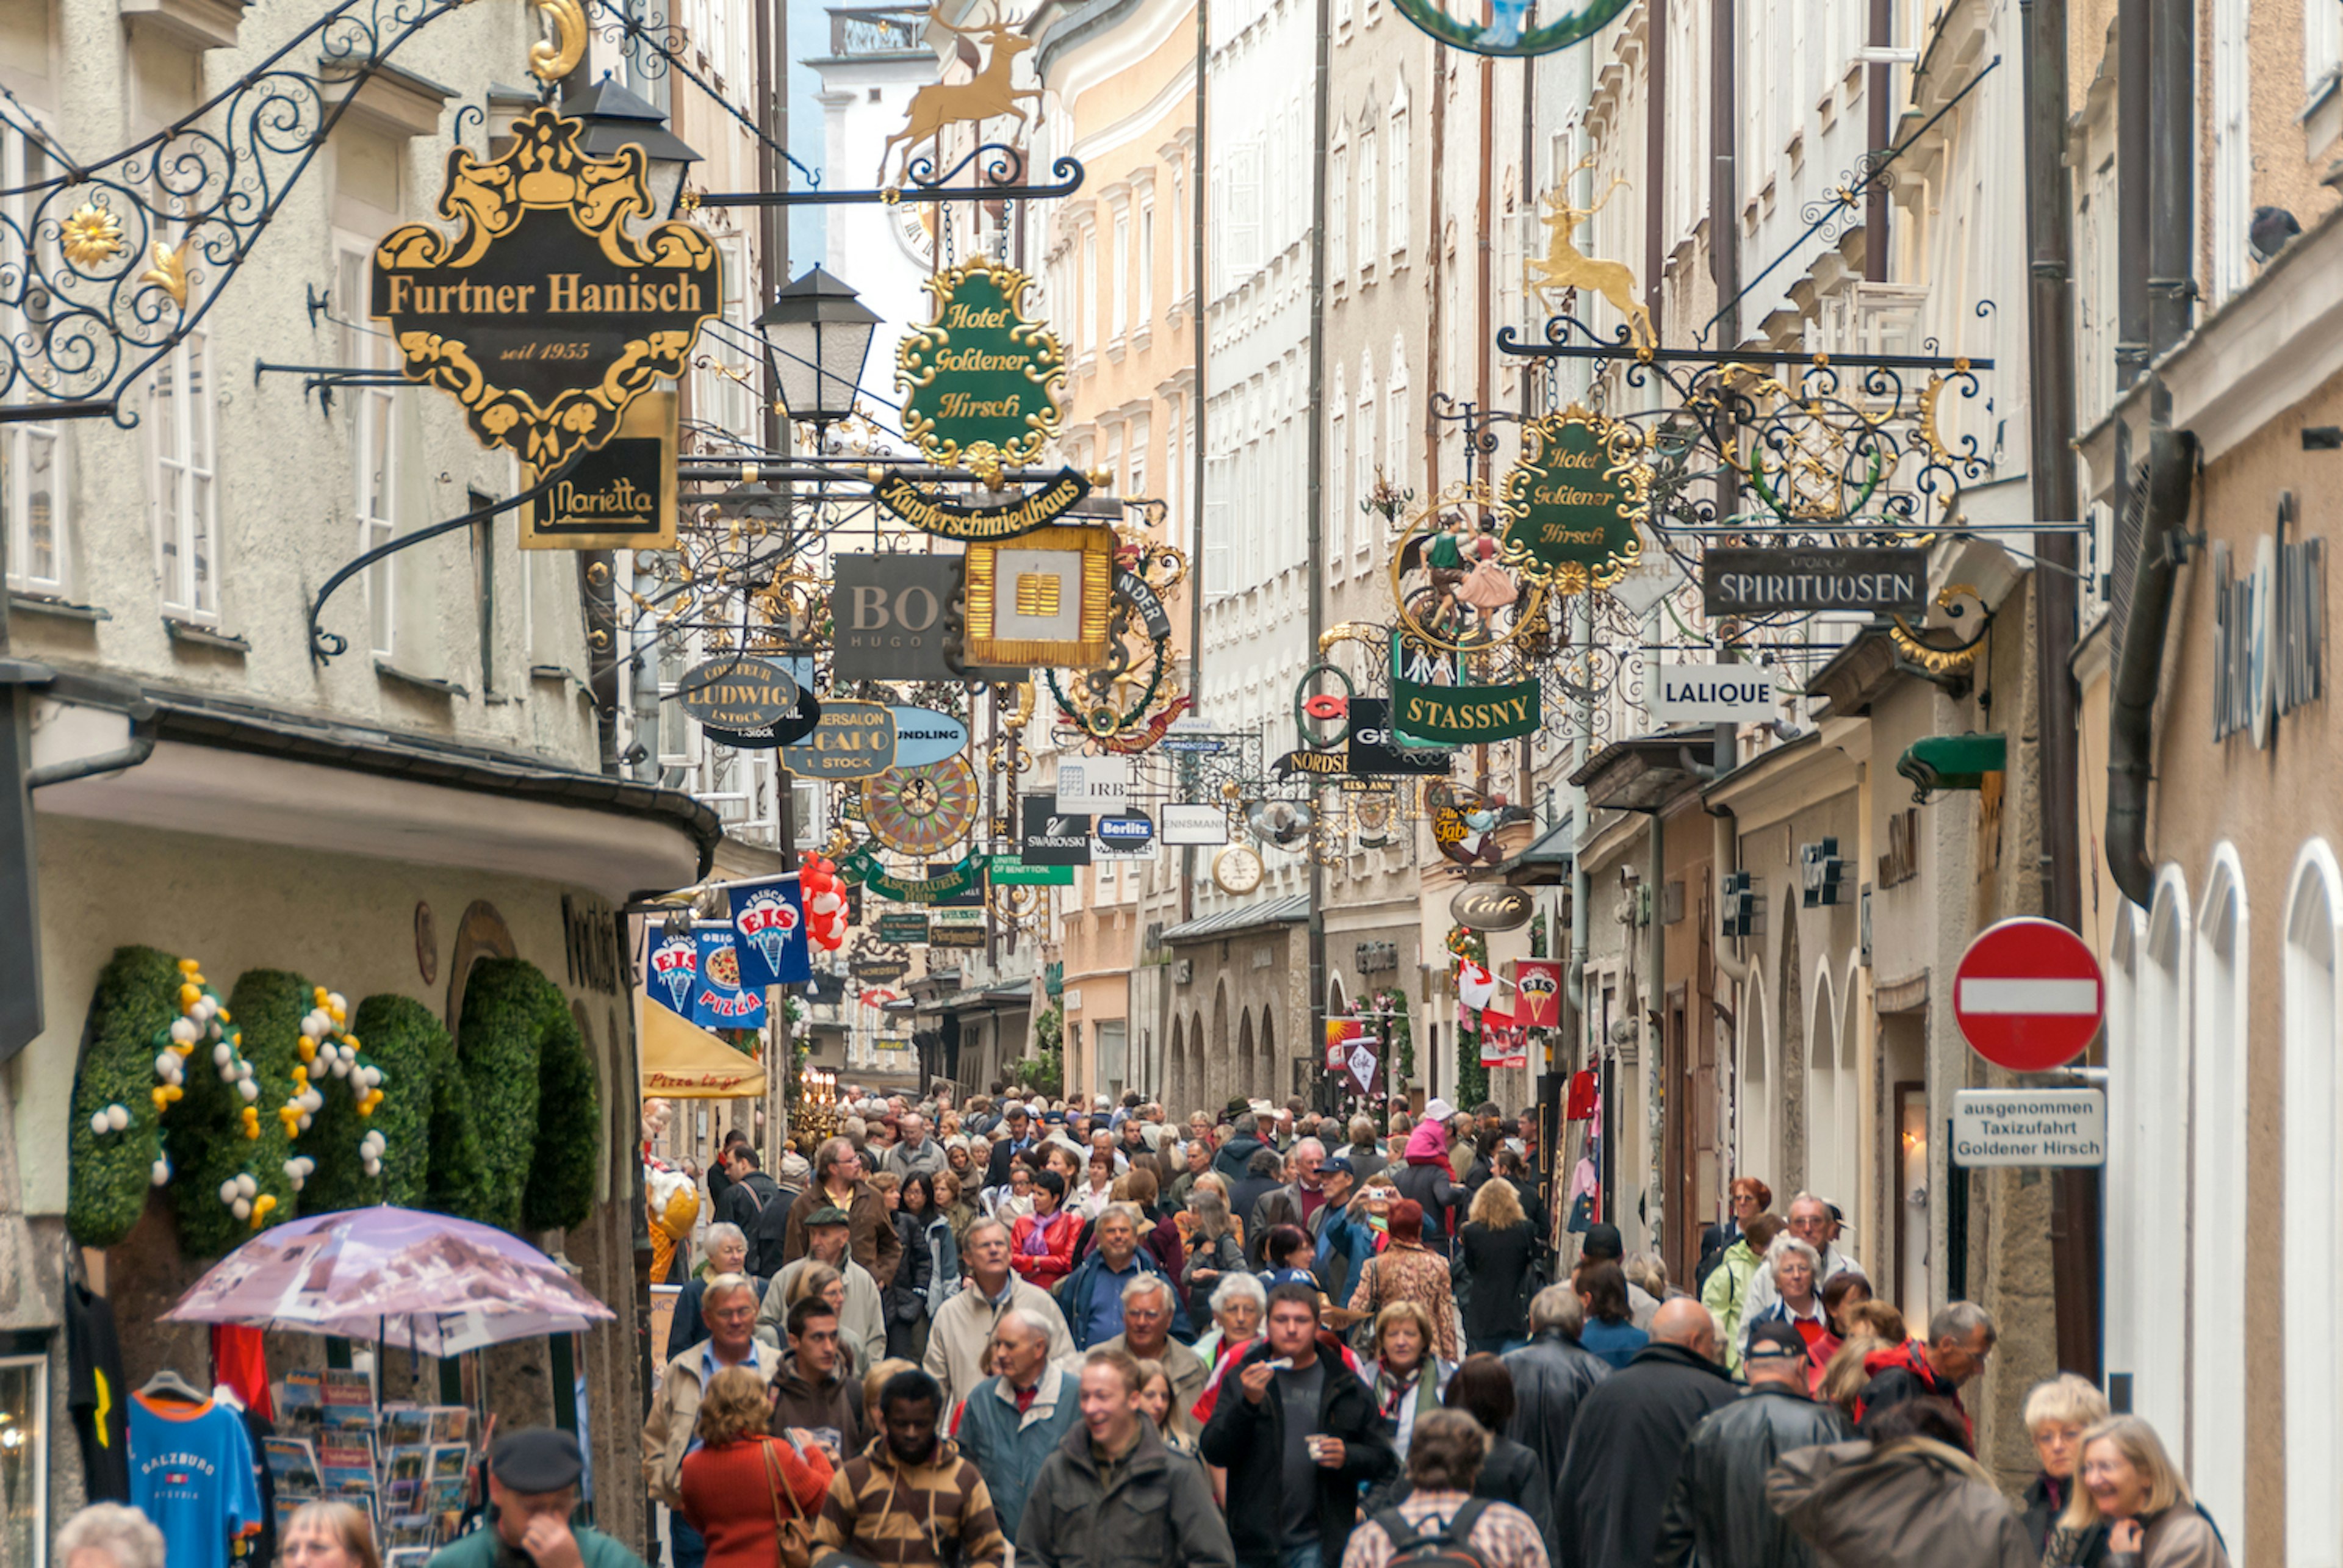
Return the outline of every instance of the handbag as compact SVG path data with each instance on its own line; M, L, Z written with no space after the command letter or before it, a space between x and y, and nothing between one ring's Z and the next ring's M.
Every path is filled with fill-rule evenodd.
M810 1568L812 1554L812 1527L797 1501L784 1473L780 1471L773 1446L775 1440L764 1439L763 1454L771 1487L776 1532L777 1563L779 1568ZM783 1514L783 1498L787 1498L788 1514Z

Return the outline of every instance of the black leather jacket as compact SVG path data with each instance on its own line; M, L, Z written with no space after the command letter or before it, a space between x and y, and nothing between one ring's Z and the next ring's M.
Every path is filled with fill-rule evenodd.
M1579 1407L1587 1393L1612 1372L1610 1365L1555 1328L1535 1334L1529 1345L1503 1355L1503 1362L1513 1376L1516 1402L1507 1435L1533 1452L1548 1478L1560 1474Z
M1765 1495L1765 1478L1781 1455L1793 1450L1846 1441L1851 1432L1835 1406L1787 1390L1764 1386L1712 1412L1693 1430L1661 1527L1653 1560L1658 1568L1815 1568L1815 1553L1770 1509Z

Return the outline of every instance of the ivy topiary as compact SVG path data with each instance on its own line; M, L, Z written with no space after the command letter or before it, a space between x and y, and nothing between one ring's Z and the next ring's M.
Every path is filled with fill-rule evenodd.
M538 1107L535 1151L523 1196L521 1218L529 1230L567 1230L585 1222L591 1215L599 1136L598 1097L594 1066L573 1013L558 990L543 977L543 1027L538 1044Z
M477 1219L488 1211L489 1174L478 1130L467 1080L452 1040L442 1030L429 1041L427 1053L430 1091L428 1115L430 1151L421 1205L430 1211Z
M175 959L152 948L127 946L118 949L98 979L85 1026L76 1073L69 1142L67 1230L77 1244L103 1249L123 1241L140 1218L153 1184L153 1168L163 1149L163 1127L151 1094L157 1082L155 1062L180 1010L175 998L182 978ZM91 1119L118 1103L129 1115L128 1124L120 1131L93 1132ZM188 1115L184 1101L166 1114L171 1119Z
M348 1034L359 1042L362 1063L380 1070L383 1098L370 1116L358 1113L359 1096L347 1078L327 1078L319 1083L325 1103L296 1141L297 1151L317 1162L301 1192L301 1209L307 1214L387 1203L411 1208L424 1203L434 1153L430 1132L435 1055L452 1067L453 1053L444 1028L424 1004L404 996L387 993L363 1000L349 1020ZM367 1176L359 1144L369 1131L380 1132L385 1144L378 1175Z
M293 1069L300 1064L301 1021L310 1008L311 986L286 970L253 970L239 978L228 998L228 1033L252 1071L257 1097L247 1100L214 1062L210 1042L199 1046L188 1061L185 1099L168 1115L167 1142L176 1170L170 1186L183 1250L192 1258L216 1257L232 1250L258 1231L295 1216L295 1188L284 1167L295 1151L277 1110L297 1091ZM248 1176L252 1179L252 1218L239 1218L221 1194L224 1184Z
M458 1037L458 1050L474 1125L486 1132L480 1146L487 1174L478 1208L463 1210L465 1217L515 1231L521 1228L522 1202L539 1141L540 1045L548 1027L548 992L556 1003L559 994L536 966L519 959L485 959L468 977Z

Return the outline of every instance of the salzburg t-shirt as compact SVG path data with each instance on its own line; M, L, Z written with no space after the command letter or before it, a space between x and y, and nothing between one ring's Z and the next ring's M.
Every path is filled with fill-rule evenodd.
M167 1568L228 1568L230 1541L262 1524L262 1512L249 1440L239 1414L209 1400L199 1405L153 1400L142 1393L133 1395L129 1424L132 1503L159 1528L166 1541Z

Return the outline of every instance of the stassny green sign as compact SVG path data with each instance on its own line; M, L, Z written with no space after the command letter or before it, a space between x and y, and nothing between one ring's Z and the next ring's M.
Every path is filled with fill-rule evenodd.
M1515 738L1534 733L1542 726L1541 683L1535 678L1488 687L1430 686L1394 678L1392 697L1393 728L1409 737L1452 744L1472 744Z

